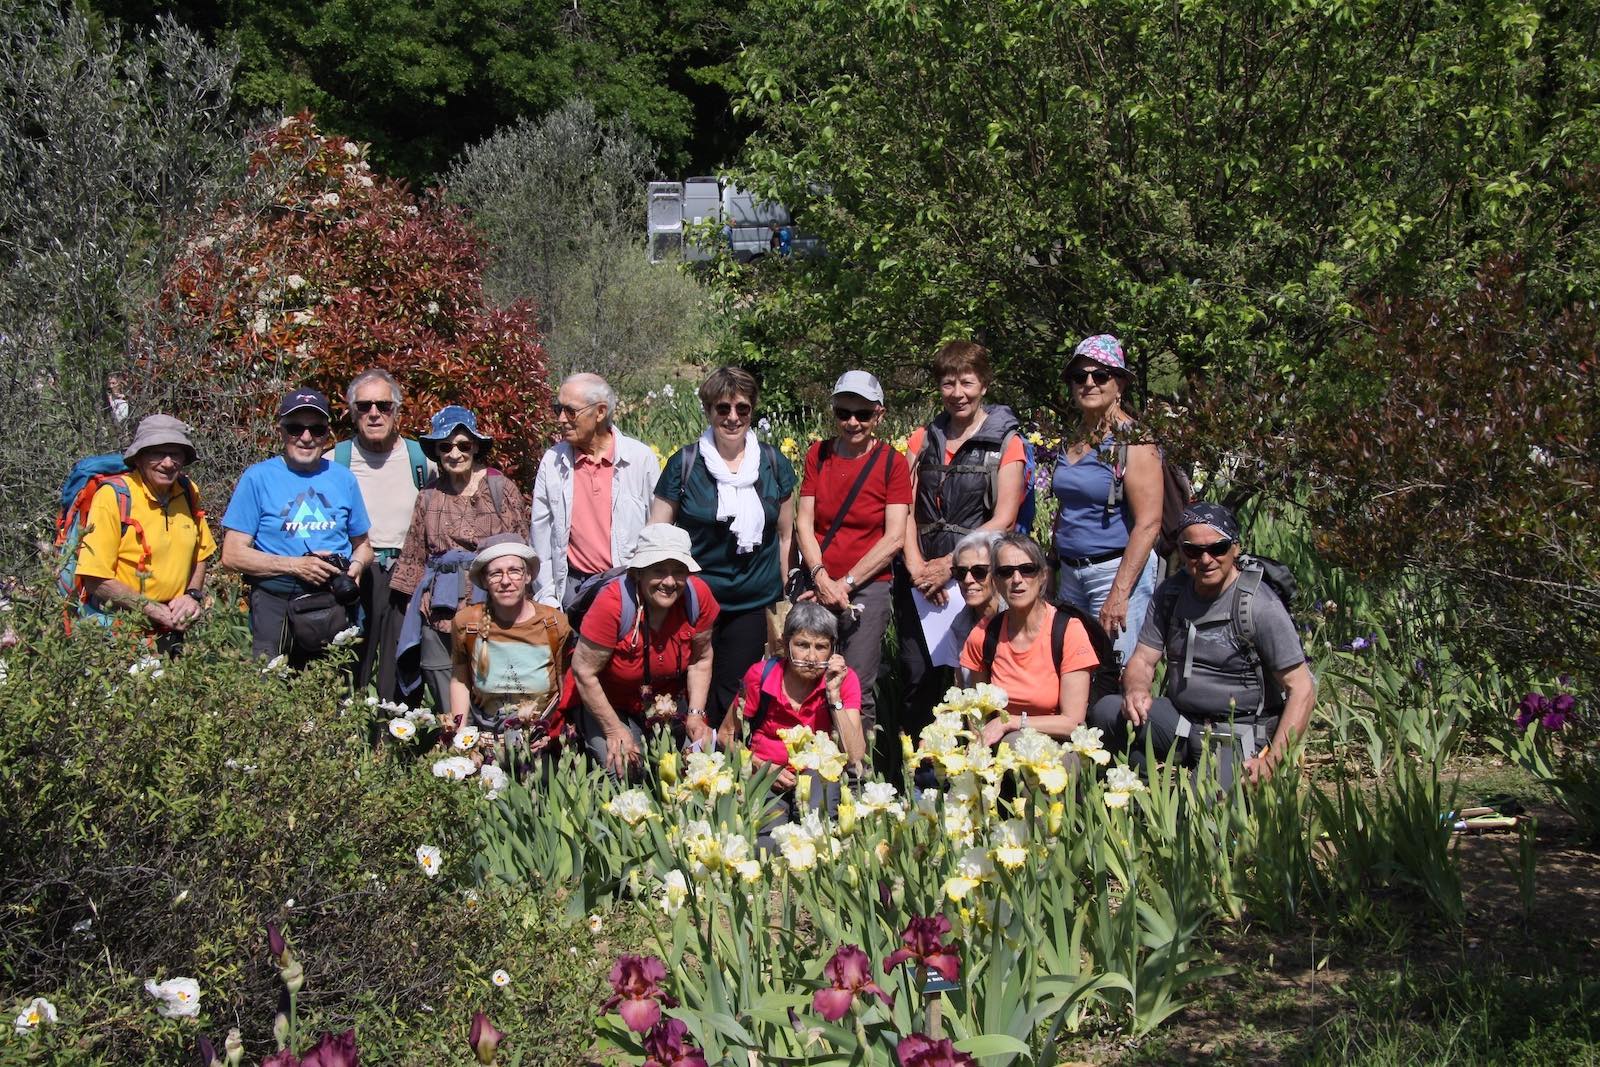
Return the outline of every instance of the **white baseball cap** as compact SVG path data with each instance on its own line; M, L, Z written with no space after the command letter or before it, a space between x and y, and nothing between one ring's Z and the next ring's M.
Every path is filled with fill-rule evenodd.
M878 379L868 372L857 370L846 371L836 382L831 395L850 394L858 395L870 401L880 404L884 402L884 391Z

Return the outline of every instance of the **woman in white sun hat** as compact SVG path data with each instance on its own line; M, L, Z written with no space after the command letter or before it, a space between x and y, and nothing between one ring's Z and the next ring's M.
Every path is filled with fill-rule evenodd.
M646 729L654 724L668 727L692 744L709 744L712 734L705 717L712 676L712 630L720 609L707 583L695 574L701 569L691 554L689 533L667 523L652 523L642 529L626 570L601 586L583 614L572 670L581 702L580 728L590 755L612 774L624 778L639 769Z

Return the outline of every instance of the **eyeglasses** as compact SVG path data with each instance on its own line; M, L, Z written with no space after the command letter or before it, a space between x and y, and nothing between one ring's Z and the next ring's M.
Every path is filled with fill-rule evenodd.
M512 566L499 571L487 572L486 577L487 582L514 582L526 579L528 572L526 568L519 566Z
M466 455L472 455L476 450L476 442L466 439L443 442L437 446L437 451L441 454L448 454L458 451Z
M1225 538L1208 544L1201 545L1185 541L1180 543L1181 550L1186 557L1192 560L1199 560L1202 556L1209 555L1214 559L1219 559L1234 547L1236 541L1231 538Z
M598 405L599 402L594 402L578 407L558 402L554 402L551 409L553 416L558 419L564 415L570 419L575 420L581 412L586 411Z
M376 408L382 415L391 415L396 407L395 402L383 400L357 400L354 405L358 412L365 414Z
M722 401L713 405L714 413L721 417L726 417L735 412L741 418L747 418L753 412L753 406L747 402L733 403Z
M832 411L837 421L844 422L853 419L859 423L864 424L871 421L877 414L876 408L852 409L835 406Z
M1007 581L1015 575L1020 574L1027 578L1037 577L1041 570L1040 564L1030 562L1022 564L999 565L994 568L994 574L999 581Z
M1085 384L1092 378L1096 385L1106 385L1114 375L1110 371L1103 369L1088 369L1080 368L1066 373L1065 377L1072 385L1081 386Z
M952 566L952 574L958 582L964 582L970 575L975 581L983 582L988 580L991 568L987 565L973 565L971 566Z
M316 440L327 436L330 431L329 423L316 423L312 424L298 423L284 423L280 425L284 434L292 439L298 439L308 433Z

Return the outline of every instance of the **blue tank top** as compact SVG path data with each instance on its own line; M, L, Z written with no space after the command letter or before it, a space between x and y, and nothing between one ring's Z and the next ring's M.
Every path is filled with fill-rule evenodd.
M1109 434L1097 449L1089 452L1075 463L1068 462L1065 451L1058 459L1052 475L1051 487L1058 504L1058 514L1054 529L1054 542L1057 553L1064 557L1088 557L1125 550L1133 524L1132 511L1125 494L1118 508L1109 512L1106 507L1114 475L1109 461L1115 456L1115 440Z

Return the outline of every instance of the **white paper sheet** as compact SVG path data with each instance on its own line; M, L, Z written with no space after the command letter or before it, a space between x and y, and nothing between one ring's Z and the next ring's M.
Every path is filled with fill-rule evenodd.
M956 582L952 580L946 587L946 601L943 607L936 606L918 590L913 589L912 594L927 645L930 650L932 661L935 665L958 666L963 639L959 639L952 629L955 621L965 606Z

